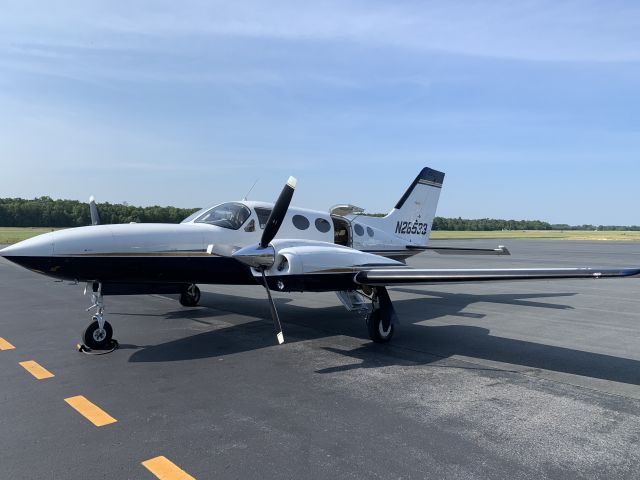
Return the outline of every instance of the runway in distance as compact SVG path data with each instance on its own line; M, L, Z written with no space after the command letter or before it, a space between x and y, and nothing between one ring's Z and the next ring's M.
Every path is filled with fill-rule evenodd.
M403 259L426 250L452 254L510 254L505 248L488 249L430 248L428 242L444 177L444 173L424 167L392 210L384 217L363 216L363 209L349 205L339 205L326 212L289 207L297 181L291 176L275 203L248 201L227 202L196 212L179 224L135 224L101 225L95 202L91 199L92 226L74 228L44 234L0 250L0 255L26 268L55 278L87 283L96 312L83 335L84 344L94 349L106 348L112 341L113 328L104 318L104 296L119 294L179 293L184 306L196 306L201 294L196 284L262 284L266 290L278 343L285 341L281 325L270 291L335 291L346 309L367 311L366 324L370 338L376 342L387 342L392 338L397 317L386 288L391 285L536 279L596 278L638 276L640 268L445 269L414 269L406 266Z

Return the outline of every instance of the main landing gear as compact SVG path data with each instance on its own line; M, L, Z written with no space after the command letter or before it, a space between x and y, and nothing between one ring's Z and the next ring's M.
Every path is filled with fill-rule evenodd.
M107 350L113 348L116 343L112 337L113 333L113 329L109 322L104 319L104 304L102 292L102 284L98 282L94 282L86 286L92 288L92 306L86 309L89 311L95 307L96 312L92 317L92 321L87 327L82 336L84 345L80 347L86 347L91 350Z
M382 316L379 309L374 309L366 316L366 324L369 336L371 340L377 343L386 343L390 341L394 333L394 325L389 322L386 328L382 320Z
M387 343L392 339L394 332L394 324L397 323L398 319L386 288L382 287L374 287L371 294L372 306L371 311L367 314L366 321L367 328L370 339L377 343Z
M200 290L197 285L191 284L186 287L182 292L179 300L181 305L189 307L197 306L200 300L201 296Z
M385 287L374 287L363 285L360 291L351 290L345 291L337 291L337 296L348 311L356 311L365 313L365 319L368 333L371 340L377 343L387 343L392 339L394 332L394 324L398 323L398 319L387 291ZM365 299L371 300L371 307L368 306Z

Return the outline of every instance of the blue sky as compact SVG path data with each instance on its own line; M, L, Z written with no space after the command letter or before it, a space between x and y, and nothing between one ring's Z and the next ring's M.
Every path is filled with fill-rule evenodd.
M422 166L430 166L447 173L437 214L446 216L543 219L556 223L639 224L640 142L640 3L608 1L420 1L392 2L339 0L301 3L292 1L247 2L78 1L40 2L4 0L0 22L0 196L88 199L146 205L203 206L242 197L258 178L250 199L273 200L289 174L299 177L294 204L323 210L336 203L350 202L372 211L389 211Z

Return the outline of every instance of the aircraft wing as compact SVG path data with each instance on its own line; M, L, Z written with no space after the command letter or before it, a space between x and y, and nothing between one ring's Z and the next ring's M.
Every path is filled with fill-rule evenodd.
M640 276L640 268L595 268L545 268L523 269L423 269L401 268L376 268L361 271L355 275L355 281L360 284L371 286L387 286L411 284L426 284L460 282L500 281L546 279L596 278Z

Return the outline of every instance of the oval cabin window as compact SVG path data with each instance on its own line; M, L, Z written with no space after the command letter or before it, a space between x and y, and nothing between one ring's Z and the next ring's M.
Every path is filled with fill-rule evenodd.
M325 233L329 232L331 227L329 222L323 218L319 218L315 220L315 225L318 231L322 232L320 233Z
M301 230L305 230L309 228L310 224L309 220L305 217L301 215L294 215L292 219L292 222L297 229Z
M355 233L359 236L363 236L364 234L364 229L361 224L356 224L354 227L354 229Z
M367 233L369 237L373 237L374 235L374 231L371 227L367 227Z

